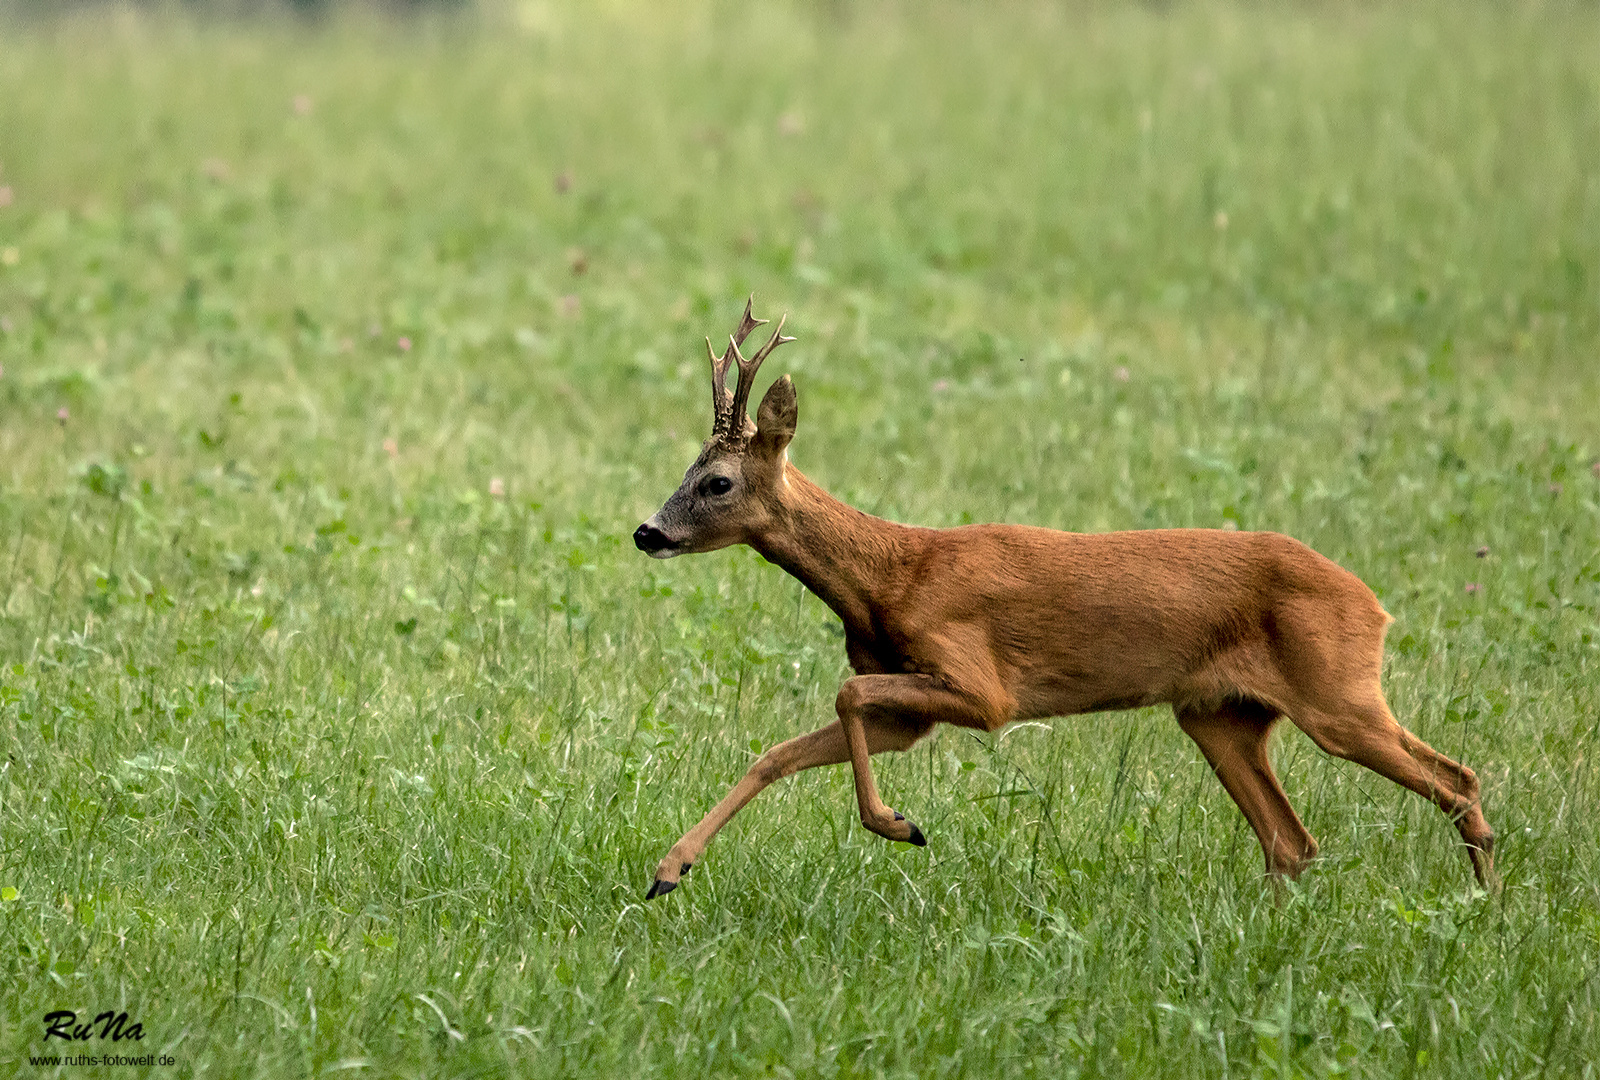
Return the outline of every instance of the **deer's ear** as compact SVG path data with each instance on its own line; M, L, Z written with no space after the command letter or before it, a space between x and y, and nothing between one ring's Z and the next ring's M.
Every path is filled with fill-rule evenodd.
M759 454L770 459L777 459L786 448L795 433L798 414L796 391L787 373L772 384L762 399L757 416L757 431L751 447Z

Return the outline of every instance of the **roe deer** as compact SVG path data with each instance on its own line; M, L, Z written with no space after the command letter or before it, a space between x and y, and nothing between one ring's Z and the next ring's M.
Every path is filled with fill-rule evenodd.
M747 361L739 347L758 325L749 305L721 358L711 351L715 427L676 493L633 534L637 547L658 559L745 543L796 577L842 619L853 677L844 681L836 699L837 722L767 750L716 807L674 844L659 866L646 899L672 891L718 830L766 785L803 769L850 761L862 824L884 838L924 845L922 831L880 798L868 758L876 752L908 749L940 722L989 731L1018 720L1169 703L1261 840L1268 874L1297 876L1318 850L1284 793L1268 760L1268 734L1285 714L1329 754L1355 761L1436 803L1458 828L1480 885L1493 886L1493 834L1480 808L1478 779L1470 769L1435 751L1396 723L1380 687L1383 639L1391 619L1359 578L1295 540L1277 533L1176 529L1079 534L1019 525L974 525L944 529L907 527L870 516L833 499L788 462L787 447L797 427L797 396L788 375L771 384L752 424L745 410L758 366L785 338L781 328ZM738 386L731 395L724 384L731 364L738 364Z

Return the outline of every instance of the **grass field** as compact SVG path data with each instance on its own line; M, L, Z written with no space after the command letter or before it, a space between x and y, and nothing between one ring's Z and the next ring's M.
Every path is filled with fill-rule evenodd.
M544 4L410 23L341 12L319 22L193 23L106 8L0 25L0 1071L8 1075L409 1076L1593 1076L1600 1035L1600 16L1592 5L920 5ZM792 459L833 493L874 514L930 525L1001 519L1082 530L1228 523L1290 532L1364 577L1394 616L1385 684L1402 723L1480 772L1506 888L1478 894L1451 825L1426 802L1283 731L1275 758L1324 858L1275 898L1245 822L1165 710L1029 724L990 738L950 730L876 765L884 796L927 831L927 849L887 844L859 827L847 769L801 774L752 803L670 898L641 904L657 860L767 746L828 721L845 664L838 620L747 548L658 564L633 551L627 534L671 492L711 424L701 337L727 333L749 291L800 338L768 365L794 374L802 411ZM144 1040L42 1044L42 1016L126 1009ZM27 1063L58 1052L167 1054L175 1065L109 1070Z

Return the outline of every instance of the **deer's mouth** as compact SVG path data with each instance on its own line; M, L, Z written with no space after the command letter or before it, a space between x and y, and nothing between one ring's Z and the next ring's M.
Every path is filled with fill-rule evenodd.
M632 535L637 548L654 558L665 559L680 553L680 544L672 540L661 530L647 522L638 527Z

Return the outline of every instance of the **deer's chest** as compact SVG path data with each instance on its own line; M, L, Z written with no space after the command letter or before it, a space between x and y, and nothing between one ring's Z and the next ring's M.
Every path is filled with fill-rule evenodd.
M846 644L849 663L857 674L886 674L919 673L922 669L907 652L903 646L886 633L847 633Z

